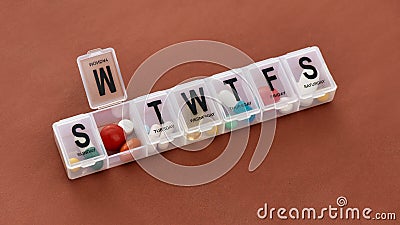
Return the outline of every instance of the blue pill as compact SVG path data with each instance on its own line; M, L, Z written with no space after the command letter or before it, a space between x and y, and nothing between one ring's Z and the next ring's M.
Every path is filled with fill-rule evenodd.
M249 122L252 123L255 119L255 115L251 115L249 119ZM252 107L251 107L247 105L246 107L246 111L248 111L252 110Z
M247 111L246 107L246 103L243 101L239 101L235 106L233 110L234 113L239 114Z
M234 108L233 111L237 114L243 113L247 111L251 111L252 109L252 107L251 106L246 104L244 101L239 101ZM248 120L251 124L255 119L255 115L251 115L249 119Z

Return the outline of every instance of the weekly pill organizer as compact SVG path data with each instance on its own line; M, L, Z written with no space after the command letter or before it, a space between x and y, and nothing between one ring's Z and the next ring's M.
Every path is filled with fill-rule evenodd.
M55 140L69 179L77 178L189 144L292 113L332 101L337 88L318 47L308 47L279 57L268 59L240 68L224 72L205 78L181 84L170 89L152 93L127 101L127 95L115 52L112 48L91 50L86 54L78 57L77 61L90 107L95 111L61 120L53 124Z

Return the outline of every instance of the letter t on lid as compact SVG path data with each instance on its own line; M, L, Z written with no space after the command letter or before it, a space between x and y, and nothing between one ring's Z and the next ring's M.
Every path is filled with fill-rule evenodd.
M88 51L87 54L78 57L77 62L89 104L92 109L102 108L111 105L124 101L127 97L126 91L119 67L114 49L110 48L105 49L96 49Z

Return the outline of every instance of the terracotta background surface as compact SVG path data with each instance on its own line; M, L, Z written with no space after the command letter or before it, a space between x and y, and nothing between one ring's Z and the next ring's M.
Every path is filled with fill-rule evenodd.
M400 1L355 0L349 1L271 1L262 1L214 1L207 3L196 1L83 1L4 1L0 2L1 20L1 112L0 121L2 125L0 140L2 155L0 166L0 224L263 224L379 224L375 221L334 221L327 218L322 221L262 221L257 218L256 212L265 202L274 207L323 207L335 203L338 196L346 196L351 207L370 207L376 211L395 211L400 218L400 120L399 92L400 26ZM226 175L212 183L196 187L177 187L160 182L146 173L135 162L72 181L67 179L53 137L51 125L58 120L90 111L76 63L76 57L91 49L99 47L115 47L126 85L135 70L146 58L166 46L185 40L208 39L224 42L240 49L257 61L312 45L319 46L339 87L334 102L278 119L275 139L269 154L263 164L252 174L247 169L260 129L259 125L253 127L249 146L239 163ZM229 134L216 138L213 145L201 152L172 151L165 154L169 159L188 164L206 162L216 157L226 144ZM211 75L220 71L218 66L188 66L169 71L168 75L174 80L163 79L157 84L159 89L171 87L183 79L201 74ZM381 224L397 224L387 221Z

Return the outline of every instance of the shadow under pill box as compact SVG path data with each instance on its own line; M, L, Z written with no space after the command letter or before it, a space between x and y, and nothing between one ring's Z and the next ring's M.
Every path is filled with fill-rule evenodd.
M152 93L127 101L127 96L115 52L112 48L92 50L76 59L90 107L97 110L58 121L53 124L55 140L68 177L74 179L136 160L242 128L332 101L337 88L318 47L314 46L291 52L280 57L267 59L241 68L231 70L205 78L181 84L169 89Z

